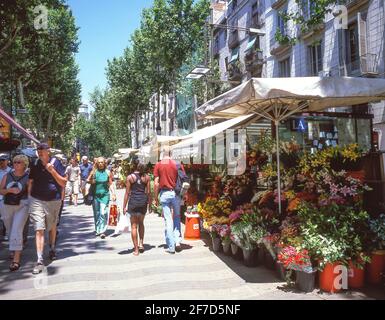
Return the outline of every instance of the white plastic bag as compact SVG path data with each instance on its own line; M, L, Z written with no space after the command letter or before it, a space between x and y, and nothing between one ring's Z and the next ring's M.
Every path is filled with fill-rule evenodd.
M123 233L128 233L131 231L130 228L130 216L127 212L125 216L122 211L119 210L119 219L116 227L114 233L115 235Z

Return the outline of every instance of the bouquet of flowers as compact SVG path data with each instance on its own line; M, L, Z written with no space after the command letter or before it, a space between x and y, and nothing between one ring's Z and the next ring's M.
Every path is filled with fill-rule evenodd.
M222 227L222 225L218 224L214 224L210 226L209 227L209 231L210 235L212 238L216 238L219 237L220 231Z
M284 247L278 255L278 261L282 263L285 268L291 270L302 271L308 273L314 272L313 269L310 257L307 250L303 249L298 250L292 246Z
M219 234L222 240L222 243L226 243L227 244L231 242L230 236L231 232L230 227L229 225L222 225L219 231Z

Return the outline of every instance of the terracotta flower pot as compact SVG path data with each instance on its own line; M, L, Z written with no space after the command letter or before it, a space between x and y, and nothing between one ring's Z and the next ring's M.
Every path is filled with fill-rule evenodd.
M327 263L325 267L319 274L319 285L320 289L326 292L334 293L339 292L343 289L347 289L347 285L348 279L343 279L344 275L340 272L342 265L338 262L336 263ZM338 280L342 279L342 283Z
M382 276L385 272L385 250L378 250L373 252L371 258L371 262L368 266L367 268L368 278L368 282L371 284L377 285L382 283Z
M348 279L348 284L349 288L356 289L362 288L364 286L365 282L365 268L361 269L354 265L355 264L351 261L349 262Z

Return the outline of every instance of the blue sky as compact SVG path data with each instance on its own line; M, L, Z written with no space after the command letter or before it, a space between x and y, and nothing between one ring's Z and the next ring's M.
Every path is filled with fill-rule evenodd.
M153 0L69 0L67 1L76 19L76 25L81 28L78 32L78 37L81 42L76 59L80 69L80 73L78 77L82 86L82 101L88 104L89 94L97 85L101 88L105 88L107 84L105 73L105 69L107 65L107 60L121 55L125 47L129 46L129 39L134 30L140 26L140 22L142 9L152 5Z

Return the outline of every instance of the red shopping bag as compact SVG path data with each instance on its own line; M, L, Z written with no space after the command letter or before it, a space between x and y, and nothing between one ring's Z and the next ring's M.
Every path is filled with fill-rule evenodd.
M109 221L108 225L111 226L115 226L117 225L118 213L117 205L115 204L111 204L110 206Z

